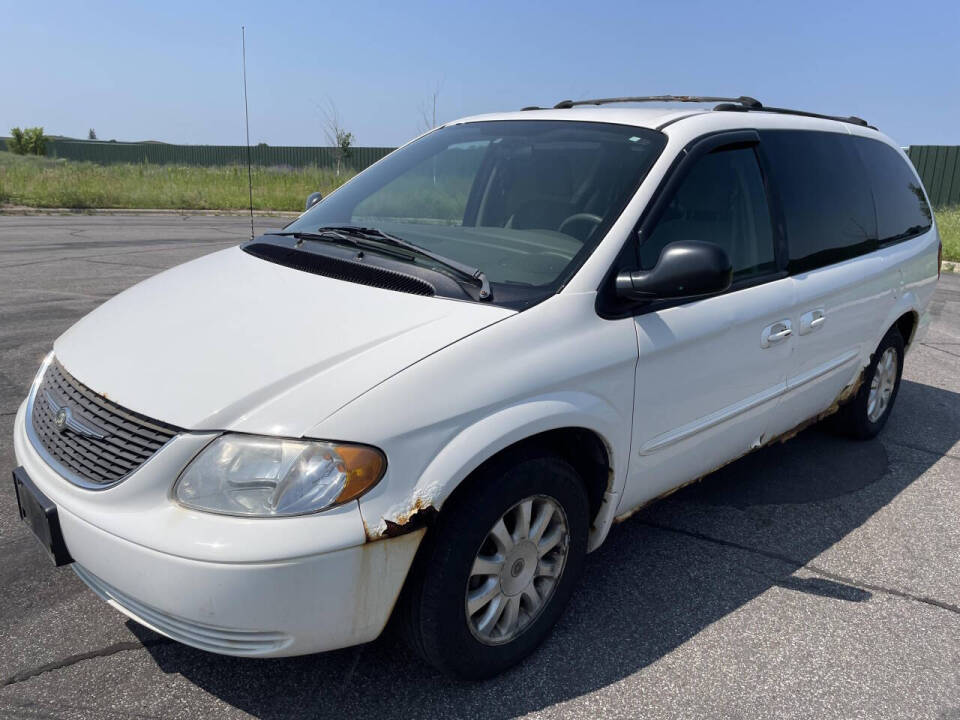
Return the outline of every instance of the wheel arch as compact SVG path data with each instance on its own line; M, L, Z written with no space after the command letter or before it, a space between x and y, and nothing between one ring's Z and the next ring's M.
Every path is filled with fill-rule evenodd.
M615 501L625 477L628 454L630 418L621 418L610 405L597 396L581 393L565 393L538 398L491 414L463 429L440 449L402 502L393 505L385 512L375 512L373 507L365 508L361 498L361 511L364 515L368 540L375 540L408 532L431 523L451 497L469 491L470 483L489 464L522 447L532 444L542 445L570 463L584 480L589 500L592 526L589 545L591 550L600 545L611 523Z
M920 305L918 298L911 290L903 293L896 304L887 315L883 324L878 328L878 332L872 340L871 344L864 348L864 366L869 363L870 357L875 351L884 337L895 326L903 337L905 350L909 350L915 337L919 322L919 313L917 309Z
M610 450L606 442L596 431L583 427L568 426L556 428L525 437L491 455L466 476L452 491L444 503L453 501L462 494L469 493L472 482L493 465L513 455L529 449L540 448L562 459L573 467L583 482L590 503L589 516L592 524L602 506L605 494L612 489L613 477Z
M919 320L919 315L915 310L911 309L900 316L894 323L903 338L905 347L909 348L912 342Z

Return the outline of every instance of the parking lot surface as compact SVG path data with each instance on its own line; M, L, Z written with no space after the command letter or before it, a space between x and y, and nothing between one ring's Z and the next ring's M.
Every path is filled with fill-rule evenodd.
M127 620L88 591L69 568L54 569L26 527L19 523L10 479L0 482L0 716L13 718L242 717L533 717L929 718L960 719L960 278L944 275L934 300L931 332L907 357L904 379L891 419L879 438L864 444L835 437L818 427L746 457L614 527L606 544L588 558L586 573L566 615L544 646L523 665L487 683L460 683L443 678L411 656L391 629L372 644L322 655L278 660L229 659L179 645ZM0 216L0 465L7 474L14 465L12 422L39 363L56 337L80 317L124 288L176 264L236 244L249 236L249 220L224 216ZM281 226L286 220L257 218L258 229Z

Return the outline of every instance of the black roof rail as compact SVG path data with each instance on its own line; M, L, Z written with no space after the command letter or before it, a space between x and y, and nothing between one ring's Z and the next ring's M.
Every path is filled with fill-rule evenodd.
M561 101L555 105L553 109L565 109L583 105L601 105L615 103L655 102L685 102L694 103L717 102L737 103L744 107L762 107L761 103L755 99L747 96L733 97L674 95L661 95L657 96L643 96L606 98L576 101L570 100Z
M712 108L717 111L732 111L739 112L758 111L807 117L831 120L848 123L877 130L875 126L871 125L864 119L854 116L837 116L799 110L784 108L766 106L754 107L747 107L740 105L728 103L722 103Z
M876 130L877 128L861 118L854 116L836 116L785 108L764 106L759 100L748 96L730 97L677 95L661 95L657 96L642 96L605 98L573 101L569 100L562 101L553 106L554 109L569 109L577 106L592 105L596 106L615 103L671 102L690 103L719 103L712 110L744 112L757 111L825 119L854 124ZM522 111L546 109L536 106L523 107Z

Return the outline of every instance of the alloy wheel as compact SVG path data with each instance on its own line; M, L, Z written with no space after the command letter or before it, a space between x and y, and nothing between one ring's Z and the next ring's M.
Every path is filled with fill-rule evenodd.
M538 495L526 498L508 509L489 531L475 556L466 588L465 609L468 625L475 638L486 645L500 645L514 640L532 623L548 603L563 572L568 551L569 531L566 516L561 506L550 497Z
M867 417L871 423L875 423L881 418L888 408L896 383L898 371L898 357L896 349L889 346L884 352L878 362L871 382L867 405Z

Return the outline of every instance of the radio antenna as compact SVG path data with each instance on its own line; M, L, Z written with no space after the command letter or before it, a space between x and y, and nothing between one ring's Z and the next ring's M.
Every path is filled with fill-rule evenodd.
M248 174L249 206L250 216L250 226L251 240L255 238L254 225L252 187L251 152L250 147L249 124L249 117L247 95L246 64L245 59L245 27L241 25L242 37L242 58L244 99L246 134L246 151Z

